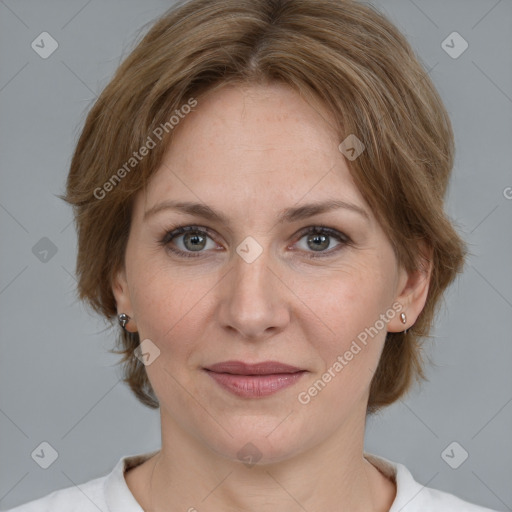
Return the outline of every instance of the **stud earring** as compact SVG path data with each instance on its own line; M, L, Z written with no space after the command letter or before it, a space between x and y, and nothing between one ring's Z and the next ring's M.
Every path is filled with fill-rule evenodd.
M130 319L131 318L127 315L123 313L122 313L118 315L118 320L121 327L126 331L126 326Z
M408 323L407 322L407 318L405 313L403 311L400 315L401 322L404 324Z

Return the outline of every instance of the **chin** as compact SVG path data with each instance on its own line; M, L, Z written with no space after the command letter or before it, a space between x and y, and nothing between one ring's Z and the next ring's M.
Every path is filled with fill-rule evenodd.
M248 467L272 464L286 460L306 450L308 446L308 440L304 438L305 429L301 428L299 424L289 425L285 419L286 415L278 419L274 417L252 417L248 416L240 419L234 424L221 423L233 436L221 429L224 435L220 438L205 440L209 447L219 455L231 461L239 461Z

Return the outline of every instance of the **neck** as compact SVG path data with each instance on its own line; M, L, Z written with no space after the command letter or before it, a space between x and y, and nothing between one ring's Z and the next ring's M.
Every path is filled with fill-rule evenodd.
M336 510L340 512L381 512L388 511L394 498L394 485L383 477L363 456L364 430L349 421L322 443L285 459L272 462L258 463L248 466L241 461L227 458L211 450L161 411L162 419L162 449L152 462L147 481L149 511L154 512L177 510L219 512L262 512L280 510L284 512L294 512L298 510Z

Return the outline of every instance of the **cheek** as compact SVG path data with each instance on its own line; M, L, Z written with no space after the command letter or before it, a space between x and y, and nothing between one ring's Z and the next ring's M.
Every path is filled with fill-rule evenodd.
M390 276L381 266L373 265L355 267L334 277L327 279L313 290L300 296L304 303L314 311L314 317L304 308L303 322L301 327L310 343L314 346L324 365L323 372L330 372L324 379L334 384L330 388L344 387L343 395L350 390L354 391L370 382L379 360L387 332L387 323L381 316L391 319L392 292Z
M336 340L340 341L355 337L364 329L373 325L382 313L391 306L392 296L391 281L384 271L373 265L360 265L358 269L353 267L337 274L332 274L321 281L316 281L314 287L304 287L300 297L306 308L308 307L315 313L317 318L315 326L321 325L323 332L330 334L336 347Z
M206 313L204 298L207 282L181 278L165 269L152 270L148 267L141 271L138 277L134 308L137 315L137 324L140 340L150 339L158 347L159 355L152 364L146 366L147 375L155 392L161 403L175 403L170 409L181 410L194 409L194 403L189 394L183 392L183 386L187 389L193 389L193 383L189 382L190 361L193 355L198 349Z
M133 308L141 341L148 338L156 345L164 355L169 356L168 360L186 359L187 355L192 352L202 330L201 326L207 317L208 291L215 288L217 280L215 275L199 275L193 268L185 269L167 263L161 254L140 253L131 259L131 268L132 286L130 290Z
M143 271L139 274L133 301L137 317L137 324L141 335L158 340L163 340L170 337L176 337L177 331L181 332L190 327L197 315L201 315L201 298L205 292L205 282L184 280L172 275L167 271L163 269L152 273Z

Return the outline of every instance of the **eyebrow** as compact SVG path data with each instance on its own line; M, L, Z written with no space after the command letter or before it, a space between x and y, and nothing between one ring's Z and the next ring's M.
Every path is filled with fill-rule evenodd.
M354 204L339 200L329 200L327 201L312 203L297 207L288 208L280 212L278 219L278 223L291 222L302 220L320 214L342 208L359 214L369 221L370 217L366 210ZM165 201L155 205L145 212L143 219L145 221L150 217L162 211L171 209L210 220L229 225L227 217L211 208L206 204L190 202Z

